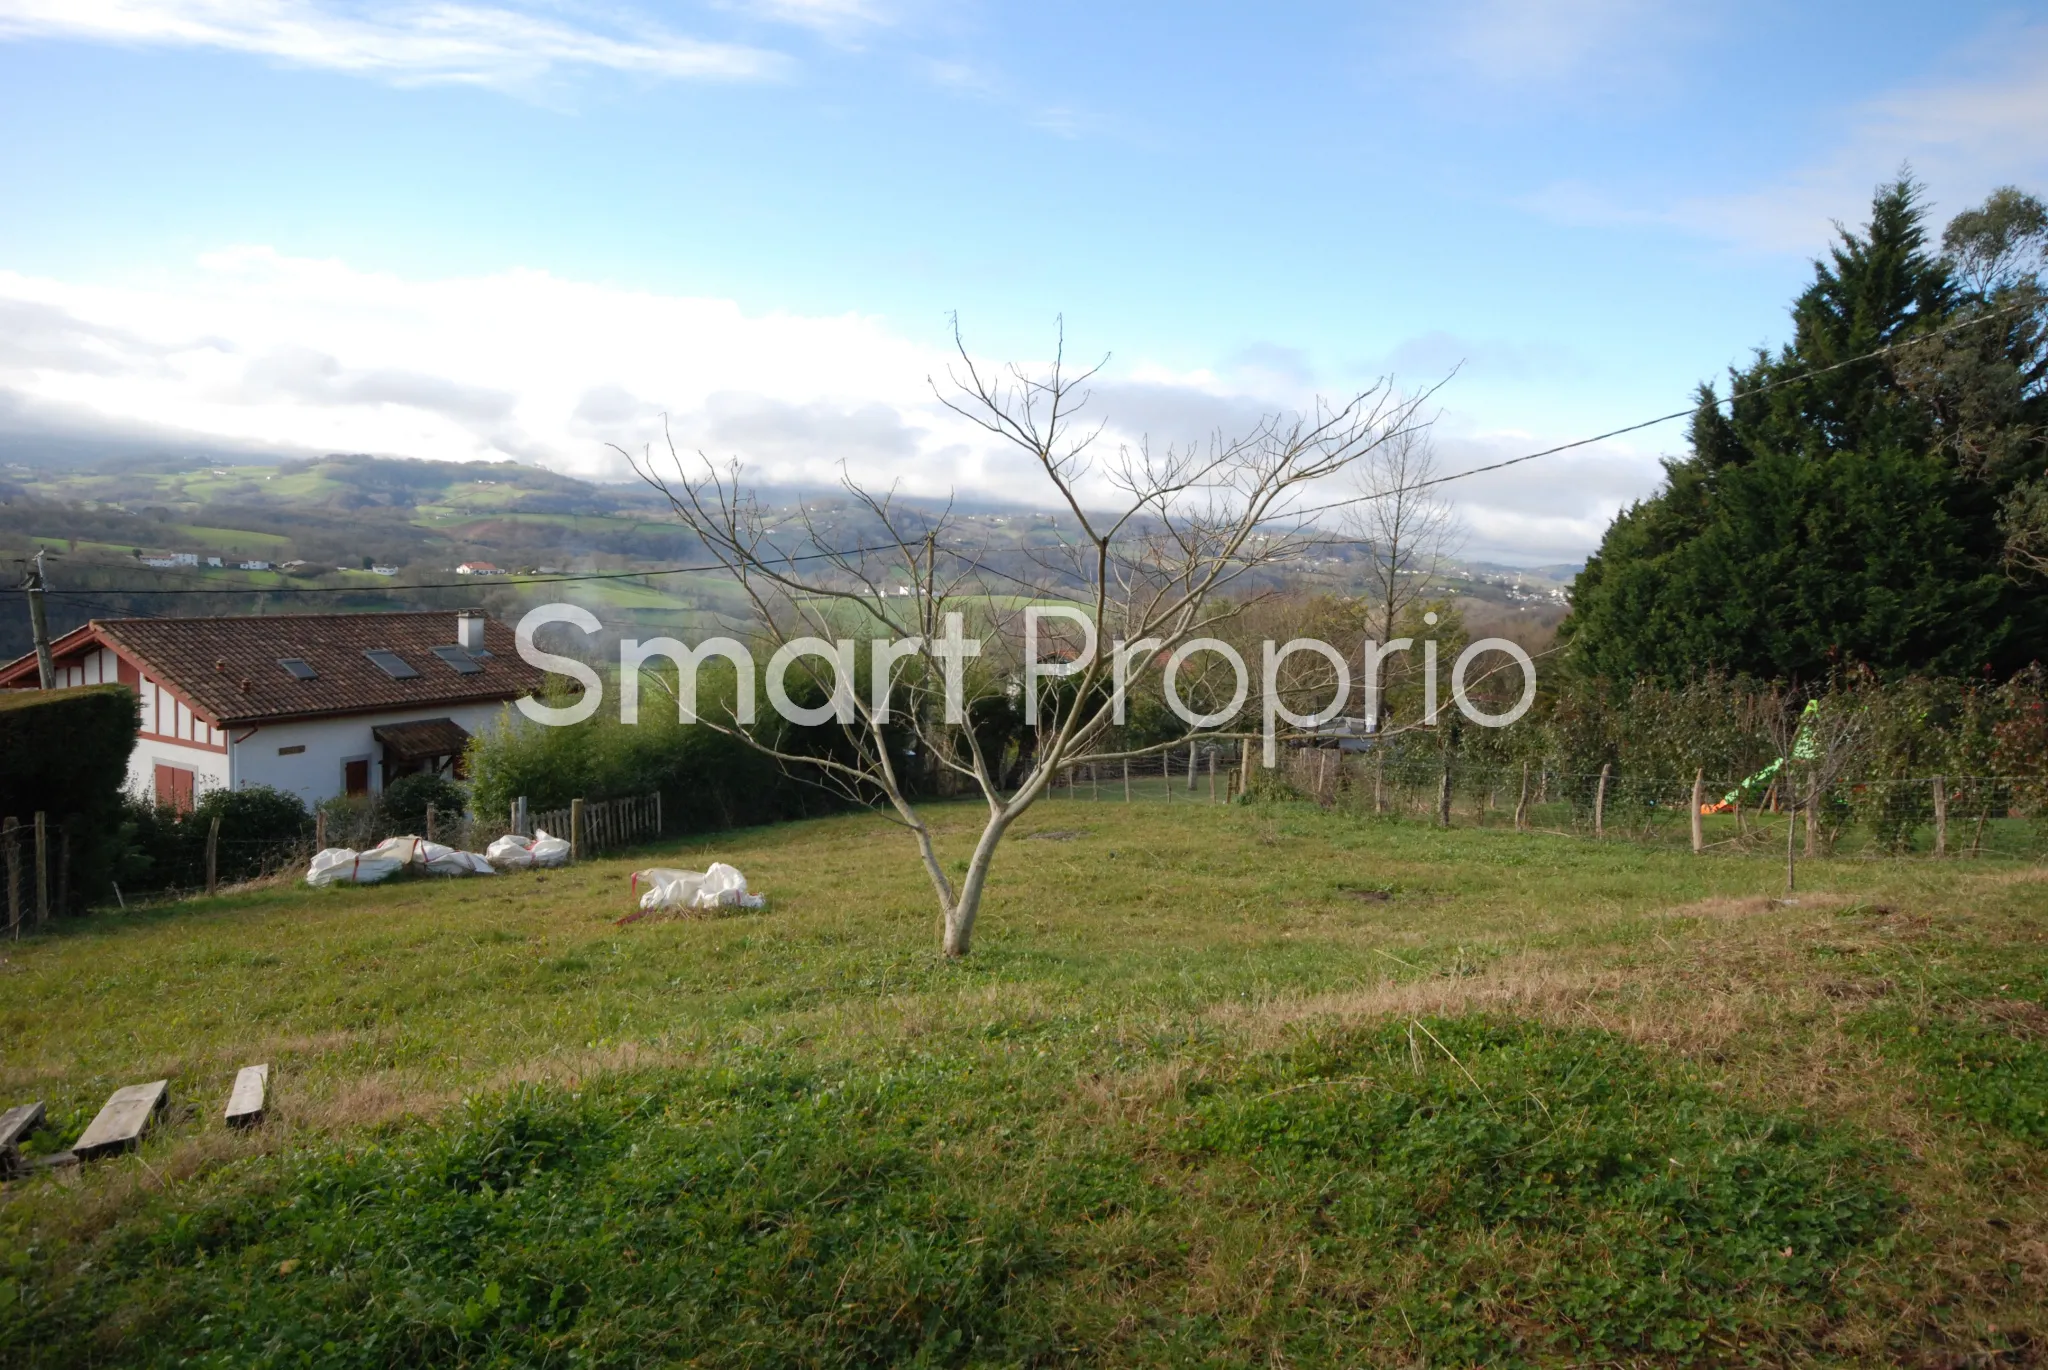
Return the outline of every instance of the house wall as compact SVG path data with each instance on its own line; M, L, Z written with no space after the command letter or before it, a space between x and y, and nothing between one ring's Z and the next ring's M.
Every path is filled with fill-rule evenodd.
M194 799L208 790L228 785L232 776L225 732L214 727L108 647L94 647L55 666L56 688L120 683L136 691L140 702L140 729L137 743L129 758L126 789L143 798L155 797L155 768L161 763L194 772Z
M372 794L382 786L382 749L371 736L374 726L447 717L474 735L494 723L509 706L495 703L463 706L426 706L419 709L300 722L291 722L233 730L230 747L233 783L237 789L260 784L299 794L310 805L344 792L344 762L353 759L368 759ZM304 748L285 755L279 751L290 748Z
M195 801L210 790L230 784L229 759L227 752L156 737L140 737L129 758L127 788L129 792L145 799L155 799L155 768L159 763L193 771Z

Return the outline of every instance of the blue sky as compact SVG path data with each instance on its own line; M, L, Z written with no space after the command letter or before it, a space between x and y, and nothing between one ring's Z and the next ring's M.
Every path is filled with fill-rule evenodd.
M2006 5L1701 5L1634 0L1263 6L945 3L941 0L790 0L699 5L0 0L0 390L0 423L24 432L454 458L510 455L588 474L617 474L606 441L645 442L665 411L690 444L741 455L772 479L829 478L837 462L914 487L1033 499L1029 475L945 425L924 388L956 309L978 354L1042 357L1060 313L1076 350L1114 355L1099 401L1116 434L1178 437L1393 375L1404 385L1460 374L1443 392L1437 447L1451 469L1678 409L1695 383L1785 332L1785 309L1836 220L1860 221L1873 185L1910 160L1943 216L2007 182L2048 190L2048 12ZM1651 489L1677 426L1457 488L1475 553L1531 562L1582 556L1616 506Z

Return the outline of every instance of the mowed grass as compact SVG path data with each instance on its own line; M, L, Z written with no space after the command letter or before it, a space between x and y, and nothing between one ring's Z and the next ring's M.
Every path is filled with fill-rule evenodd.
M902 832L864 814L688 841L565 871L351 890L264 889L86 923L6 950L0 969L0 1101L46 1098L66 1143L118 1085L169 1076L175 1106L139 1154L10 1184L0 1196L0 1360L8 1364L356 1365L2022 1364L2048 1343L2040 1292L2048 1278L2048 958L2044 872L2003 863L1836 861L1807 864L1791 904L1776 862L1335 815L1304 805L1133 804L1077 798L1035 808L1002 854L972 958L942 961L930 896ZM731 860L772 900L766 911L628 923L630 869ZM270 1061L275 1117L256 1134L231 1134L218 1118L236 1067ZM936 810L949 861L966 856L975 810Z

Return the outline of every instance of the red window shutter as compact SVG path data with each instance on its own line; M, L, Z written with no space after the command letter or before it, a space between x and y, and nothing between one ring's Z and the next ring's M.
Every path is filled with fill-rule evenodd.
M159 764L155 769L156 797L159 804L168 806L181 813L191 812L194 807L194 772L188 769Z

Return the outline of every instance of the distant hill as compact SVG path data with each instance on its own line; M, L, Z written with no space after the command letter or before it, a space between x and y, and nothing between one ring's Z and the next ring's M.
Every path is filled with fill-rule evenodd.
M355 454L229 462L180 453L0 465L0 558L11 564L41 547L52 551L52 631L62 632L92 617L263 612L282 609L483 606L508 617L530 602L558 599L585 604L619 632L652 636L719 622L745 608L735 586L718 572L669 573L710 561L660 493L638 483L605 485L526 465L422 461ZM1545 629L1563 612L1562 589L1578 567L1517 568L1470 562L1444 576L1446 590ZM985 562L1000 573L1035 579L1042 575L1029 550L1062 542L1060 516L991 501L953 508ZM769 488L756 492L779 519L790 546L805 542L795 507L804 505L820 540L837 548L885 543L880 522L837 489ZM1358 549L1337 545L1263 580L1267 587L1341 593L1356 588L1360 566ZM486 563L506 573L598 572L613 579L522 587L488 576L458 575L465 563ZM13 605L0 614L0 660L29 650L26 615ZM900 505L912 526L937 513L936 504L909 500Z

